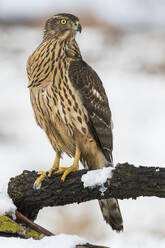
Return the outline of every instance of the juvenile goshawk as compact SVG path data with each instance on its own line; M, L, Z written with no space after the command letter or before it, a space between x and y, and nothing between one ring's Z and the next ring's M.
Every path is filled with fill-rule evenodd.
M112 150L113 146L112 129L111 112L109 107L108 100L104 88L100 79L96 73L87 63L83 61L77 42L75 40L75 36L78 31L81 32L81 26L78 18L70 14L63 13L55 15L46 21L43 39L41 43L29 58L27 64L27 69L31 101L34 112L35 118L38 124L46 133L56 153L56 157L53 166L49 172L49 176L54 173L62 173L62 180L64 181L67 175L72 171L78 170L79 166L79 160L81 160L84 166L91 170L101 168L112 165ZM123 229L123 223L117 199L111 198L106 200L99 200L104 219L110 224L113 229L120 231ZM63 151L74 158L73 166L68 167L59 167L60 158ZM40 172L40 175L36 181L36 187L38 187L47 174L44 172Z

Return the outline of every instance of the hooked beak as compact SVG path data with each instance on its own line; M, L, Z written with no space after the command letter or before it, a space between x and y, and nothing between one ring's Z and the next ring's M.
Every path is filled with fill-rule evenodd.
M82 29L81 24L80 26L80 22L76 27L77 27L76 31L81 33Z
M73 24L72 28L73 30L81 33L82 29L81 25L80 24L78 20L77 22Z

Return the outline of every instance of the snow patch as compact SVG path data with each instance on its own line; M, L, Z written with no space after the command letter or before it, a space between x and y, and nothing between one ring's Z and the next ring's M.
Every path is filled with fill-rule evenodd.
M37 247L41 247L45 248L45 245L47 248L52 247L69 248L73 248L77 245L82 245L87 243L87 242L76 235L68 235L64 234L60 234L52 237L45 237L44 239L40 240L40 245Z
M28 240L12 238L9 239L0 237L0 242L2 246L17 248L23 248L21 247L27 248L31 247L40 248L46 248L44 247L51 248L55 247L66 248L75 248L77 244L78 245L82 245L87 243L86 241L75 235L71 235L62 234L58 235L50 237L46 237L41 240L37 240L29 239Z
M82 176L81 181L83 182L84 188L89 187L89 188L93 188L97 186L101 186L100 187L99 191L100 190L103 195L106 190L106 186L105 188L104 184L107 180L107 179L112 177L112 170L115 168L109 167L105 167L102 169L100 169L89 171L84 175Z
M0 182L0 215L8 215L12 217L14 219L16 219L15 213L16 209L16 207L13 202L11 198L9 196L7 192L8 183L4 183Z

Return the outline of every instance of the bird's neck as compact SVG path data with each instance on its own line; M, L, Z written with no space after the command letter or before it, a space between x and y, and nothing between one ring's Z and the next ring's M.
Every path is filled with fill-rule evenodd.
M47 43L48 44L50 43L56 45L53 47L57 47L55 49L56 56L58 53L58 57L65 57L63 56L69 57L73 59L79 59L81 58L81 54L77 43L75 39L72 37L69 39L64 39L66 40L61 39L57 39L55 36L52 40L52 36L51 39L48 39L48 37L45 39L43 39L43 43Z
M68 58L69 57L75 59L79 59L81 58L81 54L79 48L79 47L75 39L73 39L71 40L67 42L66 41L65 48L65 50Z

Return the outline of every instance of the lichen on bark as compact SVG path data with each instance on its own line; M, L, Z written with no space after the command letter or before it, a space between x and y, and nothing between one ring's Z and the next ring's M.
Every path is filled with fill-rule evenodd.
M28 239L28 238L32 238L36 240L42 239L44 236L44 235L30 228L17 223L9 217L8 216L0 215L0 236L3 236L3 234L10 234L7 236L11 236L11 237L15 235L20 236L20 237Z

